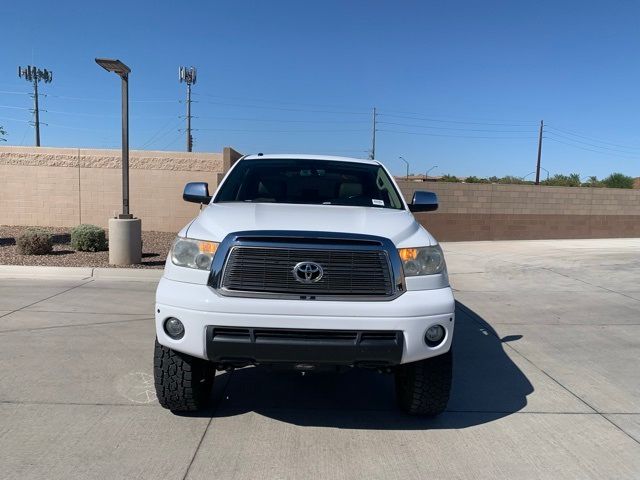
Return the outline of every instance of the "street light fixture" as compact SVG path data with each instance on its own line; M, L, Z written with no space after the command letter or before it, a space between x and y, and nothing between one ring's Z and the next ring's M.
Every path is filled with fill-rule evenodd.
M129 67L119 60L100 58L95 58L96 63L109 72L113 72L120 76L122 80L122 213L117 217L123 219L129 219L133 218L129 211L129 141L128 136L129 132L128 121L128 76L131 71Z
M129 136L128 113L128 77L131 69L118 59L95 58L96 63L106 70L117 74L122 80L121 88L122 94L122 213L115 218L109 218L109 260L111 264L123 265L141 263L142 248L141 241L141 219L133 217L129 209Z
M425 182L427 181L429 172L438 167L438 165L435 165L433 166L426 171L425 176Z
M406 164L406 179L408 182L409 178L409 162L405 160L402 156L397 157Z

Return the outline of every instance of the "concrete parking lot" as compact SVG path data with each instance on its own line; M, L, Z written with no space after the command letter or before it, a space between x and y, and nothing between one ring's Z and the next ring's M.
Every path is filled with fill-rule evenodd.
M208 411L192 416L177 416L160 408L154 399L152 372L154 282L93 279L0 279L0 477L10 479L159 479L270 479L563 478L640 478L640 239L446 243L451 280L459 303L454 348L454 383L448 411L435 420L412 418L400 413L394 405L392 377L361 370L338 375L273 373L254 368L218 374Z

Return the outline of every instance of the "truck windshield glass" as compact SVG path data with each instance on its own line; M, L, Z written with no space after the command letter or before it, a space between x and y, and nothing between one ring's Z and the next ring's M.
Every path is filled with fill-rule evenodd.
M399 194L384 169L377 165L352 162L290 159L260 159L256 160L241 160L233 169L215 198L213 203L224 202L260 202L300 204L364 206L378 208L404 209Z

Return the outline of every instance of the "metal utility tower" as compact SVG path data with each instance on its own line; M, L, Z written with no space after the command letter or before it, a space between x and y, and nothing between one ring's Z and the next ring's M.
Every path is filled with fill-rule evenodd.
M187 135L187 151L191 153L193 145L193 138L191 134L191 86L196 84L197 73L196 68L192 66L193 67L179 67L179 79L180 83L187 83L187 112L186 117L187 123L187 127L186 131Z
M29 65L25 68L18 66L18 76L28 81L33 83L34 88L34 92L33 96L34 100L34 115L35 137L35 142L36 146L40 147L40 138L39 105L38 83L41 81L45 83L51 83L53 75L51 71L39 69L35 66Z

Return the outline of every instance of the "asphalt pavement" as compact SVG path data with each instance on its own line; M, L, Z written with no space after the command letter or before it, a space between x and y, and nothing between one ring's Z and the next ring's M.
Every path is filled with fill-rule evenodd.
M450 275L458 302L454 352L454 382L448 411L434 420L406 416L395 407L392 376L356 370L341 374L276 372L253 367L217 375L208 410L195 415L176 416L158 406L154 393L152 373L154 281L141 277L87 275L80 270L62 277L21 274L21 278L0 277L0 478L15 479L352 479L496 479L570 479L640 479L640 239L468 242L444 244Z

